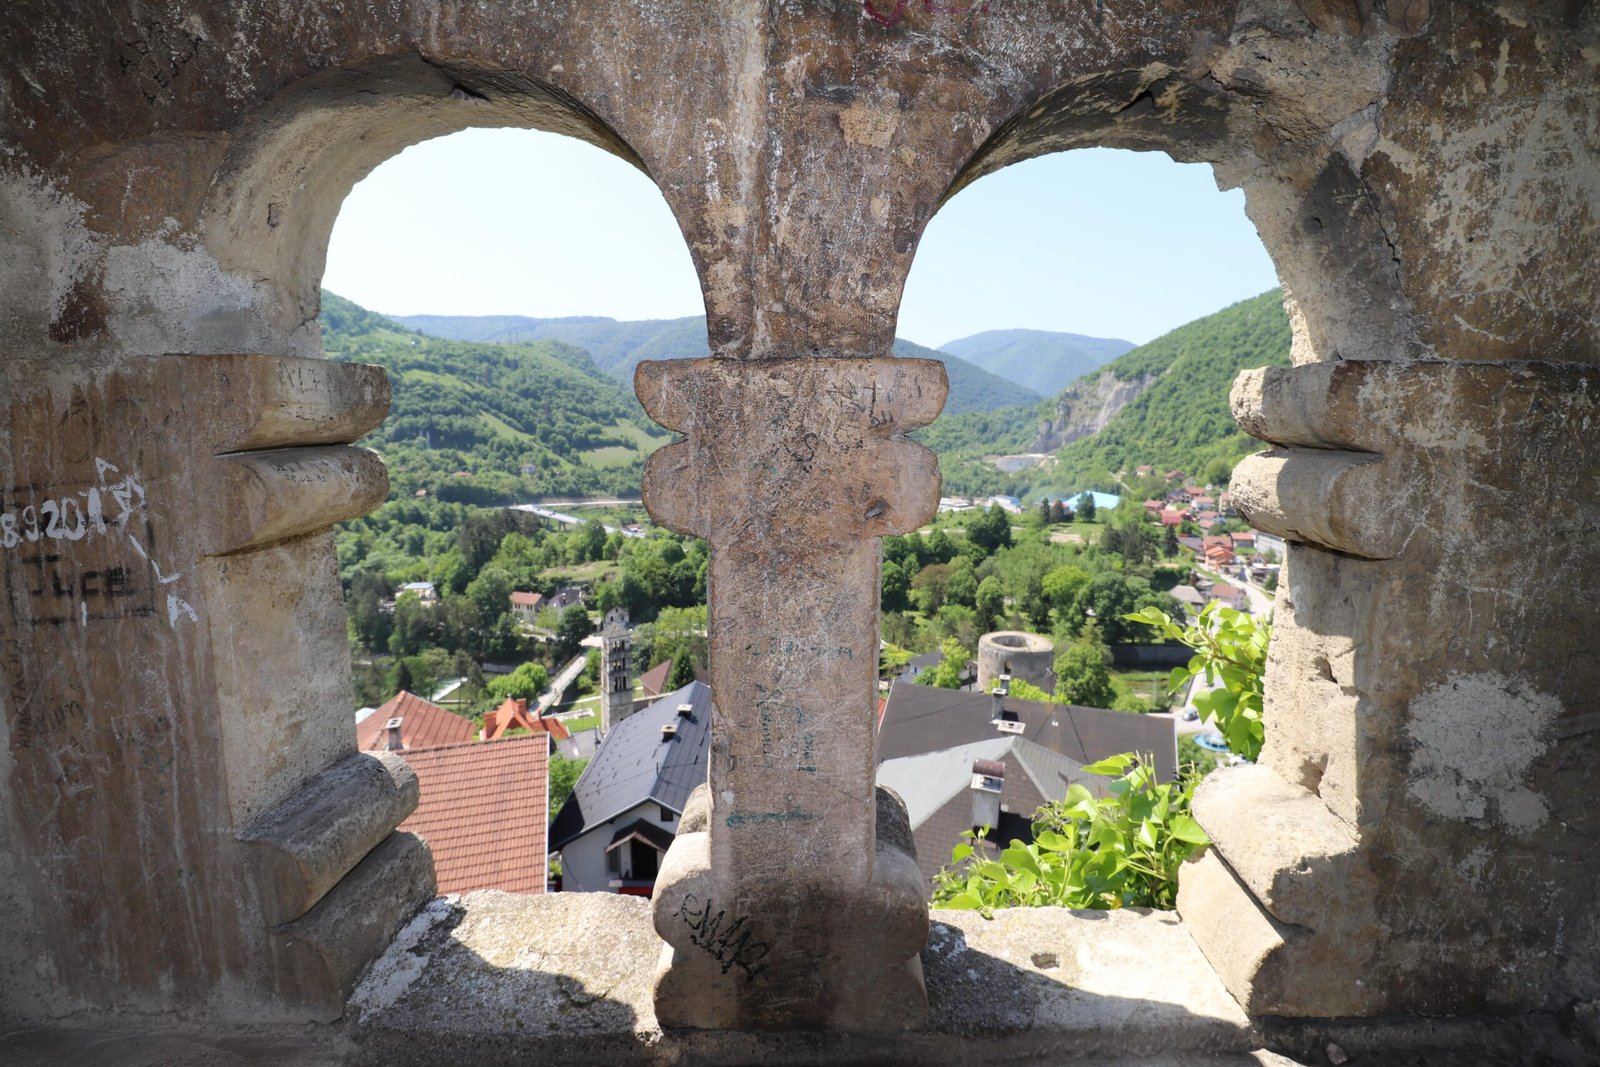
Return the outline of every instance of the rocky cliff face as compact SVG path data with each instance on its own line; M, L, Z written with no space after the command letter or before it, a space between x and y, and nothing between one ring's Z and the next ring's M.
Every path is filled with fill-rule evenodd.
M1099 432L1123 408L1156 382L1160 375L1148 374L1129 380L1118 379L1112 372L1105 372L1090 380L1082 381L1064 390L1058 398L1055 415L1042 425L1029 450L1033 452L1053 452L1070 442Z

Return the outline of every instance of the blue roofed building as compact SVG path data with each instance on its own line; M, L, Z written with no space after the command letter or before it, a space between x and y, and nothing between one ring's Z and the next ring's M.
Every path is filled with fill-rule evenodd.
M698 680L665 696L615 725L604 738L551 825L549 848L562 854L562 890L611 892L643 896L651 894L662 857L674 838L689 793L707 777L712 709L710 689Z

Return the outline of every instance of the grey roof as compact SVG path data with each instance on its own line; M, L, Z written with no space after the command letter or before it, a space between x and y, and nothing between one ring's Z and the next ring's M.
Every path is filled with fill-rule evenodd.
M709 687L697 681L668 694L614 726L605 737L551 826L549 848L554 851L593 827L608 822L643 802L652 800L681 814L690 790L706 780L713 709ZM670 741L662 739L662 726L675 724L677 735ZM677 707L685 703L694 708L689 718L678 717Z
M877 738L878 763L954 748L998 737L1021 737L1080 766L1123 752L1152 753L1159 780L1172 781L1177 775L1175 727L1171 719L1085 707L1003 698L1003 708L1024 726L1019 734L1000 733L992 721L993 695L923 686L901 681L892 686Z
M951 748L889 760L878 765L876 783L894 789L906 802L910 824L915 829L957 795L970 788L973 764L976 760L1003 760L1010 756L1014 765L1031 778L1040 795L1049 800L1061 800L1071 783L1083 784L1097 794L1104 795L1108 778L1083 772L1083 764L1016 735L999 734L994 737Z

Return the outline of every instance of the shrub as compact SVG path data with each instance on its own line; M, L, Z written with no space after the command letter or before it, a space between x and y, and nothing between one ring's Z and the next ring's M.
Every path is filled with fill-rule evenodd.
M1194 784L1155 783L1153 761L1124 753L1087 766L1085 771L1113 778L1110 797L1096 798L1083 785L1073 783L1062 801L1046 805L1036 813L1031 845L1015 840L994 859L981 858L971 840L954 846L950 865L936 875L933 899L935 906L990 912L995 907L1050 906L1104 910L1133 906L1171 909L1175 903L1179 865L1210 839L1188 812Z

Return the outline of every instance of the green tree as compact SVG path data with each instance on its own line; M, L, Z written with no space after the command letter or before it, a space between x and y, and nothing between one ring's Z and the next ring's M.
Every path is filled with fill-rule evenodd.
M1096 504L1092 493L1086 491L1077 498L1077 515L1080 521L1091 523L1096 521Z
M1233 753L1253 762L1258 756L1264 740L1263 704L1266 657L1271 635L1271 623L1212 601L1202 608L1194 622L1181 627L1168 614L1149 606L1128 619L1148 625L1165 637L1183 643L1197 652L1187 666L1173 669L1168 683L1174 692L1201 675L1212 688L1193 699L1203 721L1213 723Z
M576 760L557 755L550 756L548 771L549 795L549 809L553 818L573 792L576 784L588 764L589 760Z
M981 548L986 555L991 555L998 549L1012 545L1012 534L1009 514L997 505L991 505L986 511L972 522L968 528L968 536L970 541Z
M1110 671L1111 656L1108 649L1091 631L1068 645L1057 654L1054 665L1056 677L1056 697L1059 702L1092 707L1109 708L1116 698Z
M509 698L533 701L549 686L549 672L543 665L528 662L520 665L511 673L490 678L485 687L486 694L497 704Z
M961 685L961 674L968 656L967 650L952 638L944 641L941 647L942 659L938 666L929 670L923 670L914 680L916 684L949 689L959 689Z
M668 691L675 691L689 684L695 680L694 662L687 649L680 649L673 658L667 685Z
M935 563L922 568L910 582L911 599L920 611L929 615L935 614L945 602L952 569L949 564Z
M904 611L909 605L908 595L910 586L910 580L902 566L891 559L886 558L882 564L880 609L887 612Z
M975 596L976 625L980 633L988 633L997 629L997 623L1004 610L1004 593L1000 582L995 576L991 575L982 580L978 585Z
M576 655L583 639L593 632L594 627L585 608L578 604L573 604L564 610L555 633L557 659L564 661Z
M949 574L945 592L946 598L949 602L969 607L975 606L978 582L972 561L967 556L956 556L949 565Z

